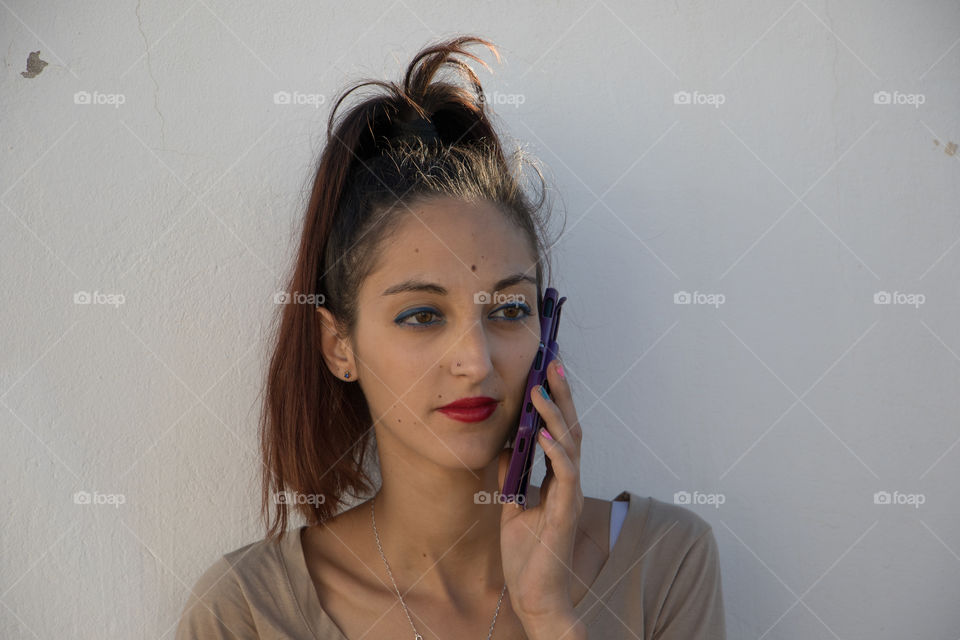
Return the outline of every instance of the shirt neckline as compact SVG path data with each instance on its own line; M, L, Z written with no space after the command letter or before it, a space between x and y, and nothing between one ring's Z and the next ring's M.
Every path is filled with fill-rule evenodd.
M586 625L604 608L598 605L620 581L628 567L624 566L630 558L635 556L650 498L644 499L625 489L615 497L612 501L628 501L626 516L614 546L609 550L608 557L588 590L574 608L575 613ZM304 623L316 639L349 640L323 608L306 565L301 535L306 525L286 532L279 549L281 562L288 578L294 599L301 613Z

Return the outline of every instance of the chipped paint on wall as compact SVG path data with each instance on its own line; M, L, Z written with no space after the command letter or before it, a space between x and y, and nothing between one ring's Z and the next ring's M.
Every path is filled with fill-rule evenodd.
M28 78L32 78L38 75L48 63L39 58L40 51L35 52L30 52L27 61L27 71L21 72L21 76Z

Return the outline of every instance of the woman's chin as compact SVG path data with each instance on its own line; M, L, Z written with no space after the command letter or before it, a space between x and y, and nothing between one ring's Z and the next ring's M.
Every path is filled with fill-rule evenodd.
M449 438L445 440L447 446L442 448L441 455L445 454L451 467L461 469L466 468L477 472L487 469L491 464L495 464L504 447L505 437L493 436L489 433L474 433L469 435L463 434L454 438Z

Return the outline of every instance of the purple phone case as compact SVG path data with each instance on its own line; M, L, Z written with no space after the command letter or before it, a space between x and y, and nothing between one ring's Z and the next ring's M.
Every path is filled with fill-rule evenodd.
M524 403L513 444L513 450L501 494L503 501L525 503L528 484L537 443L537 435L543 423L542 418L530 399L532 388L542 384L550 393L549 384L546 379L546 367L555 357L558 349L557 336L561 307L567 297L559 298L556 288L548 287L539 306L541 338L537 354L529 373L524 398Z

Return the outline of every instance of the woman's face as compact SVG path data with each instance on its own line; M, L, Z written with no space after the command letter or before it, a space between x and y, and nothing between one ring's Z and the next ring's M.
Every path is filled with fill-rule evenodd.
M482 469L497 457L520 414L527 375L539 346L540 330L538 318L535 260L522 233L492 204L442 198L413 205L398 228L383 243L376 268L360 286L355 342L339 351L333 338L324 341L328 364L338 355L343 359L331 368L337 376L348 368L362 388L376 425L381 451L406 449L408 453L444 467ZM487 419L476 422L462 422L436 410L460 398L486 396L496 399L497 407Z

